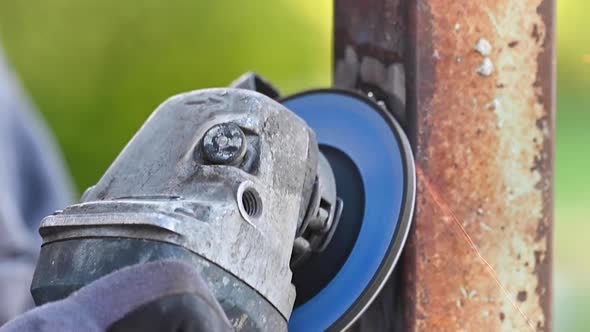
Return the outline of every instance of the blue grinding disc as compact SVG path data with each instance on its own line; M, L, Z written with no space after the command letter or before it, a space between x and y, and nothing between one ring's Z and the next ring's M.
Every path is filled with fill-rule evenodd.
M337 178L337 193L347 192L349 202L344 201L343 220L345 214L362 216L362 220L357 220L339 225L338 233L355 232L354 237L343 260L328 280L322 281L321 288L306 296L306 300L296 305L289 322L289 332L308 331L341 330L351 325L370 304L388 279L399 257L409 230L415 198L415 173L412 155L407 139L398 123L381 107L365 97L349 92L334 90L314 90L283 99L284 105L305 120L315 132L321 149L331 162L333 168L337 168L329 151L336 151L354 164L362 190L354 188L352 178ZM297 280L297 273L314 274L322 259L319 264L302 272L293 271ZM334 260L328 258L324 258L326 269ZM299 296L299 289L306 286L296 284ZM338 243L330 243L337 250ZM336 235L332 242L339 241Z

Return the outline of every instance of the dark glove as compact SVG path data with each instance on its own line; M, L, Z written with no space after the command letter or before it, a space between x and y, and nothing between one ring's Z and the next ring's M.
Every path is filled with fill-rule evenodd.
M18 317L0 328L0 332L27 331L61 331L65 332L84 331L94 332L117 331L231 331L232 329L222 309L197 271L189 265L176 261L161 261L150 263L140 264L124 268L97 280L82 288L65 299L40 306Z
M128 314L123 318L112 325L108 330L110 332L155 332L164 331L179 332L204 331L209 332L224 331L228 331L228 327L225 316L221 316L220 313L215 310L213 306L201 297L194 294L178 294L164 297L151 302L142 306Z

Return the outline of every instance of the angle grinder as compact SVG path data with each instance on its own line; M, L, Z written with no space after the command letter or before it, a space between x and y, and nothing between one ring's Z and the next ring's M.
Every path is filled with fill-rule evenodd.
M302 331L343 330L352 325L372 302L389 277L399 257L409 230L415 198L415 174L412 153L404 132L386 107L362 94L334 89L312 90L283 98L271 84L255 74L245 74L229 88L198 90L173 96L158 107L119 155L96 185L87 189L79 202L44 218L40 227L43 243L31 290L37 305L63 298L87 284L125 266L160 260L179 260L189 263L199 271L232 323L238 331Z

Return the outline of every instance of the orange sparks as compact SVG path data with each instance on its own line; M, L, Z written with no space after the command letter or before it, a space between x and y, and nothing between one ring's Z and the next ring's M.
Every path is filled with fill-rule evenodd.
M513 297L509 292L506 287L502 284L496 271L491 265L483 256L470 236L460 221L449 206L441 196L435 186L424 173L420 167L416 164L416 170L418 177L418 179L432 198L436 204L441 210L444 215L450 217L458 228L466 241L474 252L485 266L488 272L502 291L511 304L525 320L532 330L536 332L536 329L532 322L521 309L513 299Z

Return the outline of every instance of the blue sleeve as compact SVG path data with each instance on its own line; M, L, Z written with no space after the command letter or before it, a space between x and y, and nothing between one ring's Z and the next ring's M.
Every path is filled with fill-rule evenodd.
M64 164L52 137L24 92L15 76L10 69L0 49L0 272L0 324L31 306L32 302L29 290L30 282L41 240L37 230L40 220L46 215L71 203L72 194L70 181Z

